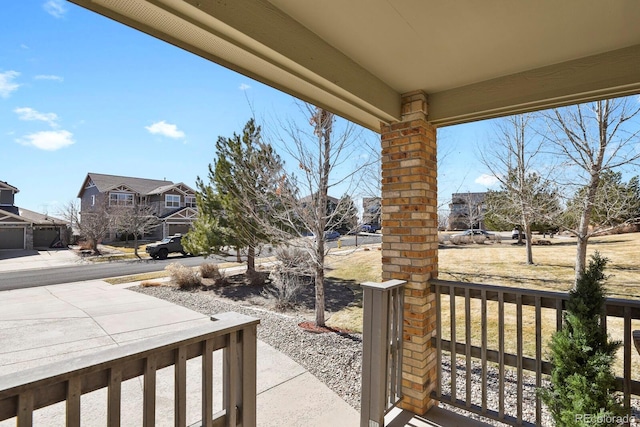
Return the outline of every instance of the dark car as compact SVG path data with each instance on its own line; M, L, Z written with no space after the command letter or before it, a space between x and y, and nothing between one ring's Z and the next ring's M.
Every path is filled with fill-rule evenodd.
M335 240L339 238L340 237L340 233L334 230L330 230L332 231L325 231L324 234L324 240Z
M178 234L167 237L161 241L154 243L146 245L146 252L154 259L166 259L169 253L180 253L186 256L186 253L181 243L182 236Z
M359 227L361 232L371 233L375 233L382 228L379 224L363 224Z

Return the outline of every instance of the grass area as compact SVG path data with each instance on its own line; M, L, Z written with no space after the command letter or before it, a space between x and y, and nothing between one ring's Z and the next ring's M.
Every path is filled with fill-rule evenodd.
M573 269L576 247L574 240L555 237L551 246L533 246L534 265L527 265L525 248L505 239L501 244L474 244L461 246L447 245L439 249L439 279L565 292L572 287L574 273ZM611 296L621 298L640 299L640 253L637 249L640 244L640 233L599 237L591 240L589 246L589 255L596 250L611 260L605 273L609 275L607 286ZM376 250L354 252L345 256L331 256L328 261L328 276L357 283L368 281L381 281L381 253ZM331 326L360 331L362 322L361 291L355 290L357 300L349 307L332 315L328 322ZM533 309L523 307L524 353L535 358L535 342L529 338L535 336ZM506 304L505 319L506 351L515 352L516 317L515 308ZM488 302L488 344L497 346L497 303ZM458 341L464 341L464 299L456 298L456 332ZM555 329L555 311L543 310L543 342L547 341ZM443 338L447 339L450 329L448 297L443 297ZM480 301L471 304L471 321L473 325L480 324L481 314ZM616 319L610 319L610 328L614 339L621 339L623 329ZM480 329L470 338L475 346L480 343ZM640 324L633 323L633 329L640 329Z

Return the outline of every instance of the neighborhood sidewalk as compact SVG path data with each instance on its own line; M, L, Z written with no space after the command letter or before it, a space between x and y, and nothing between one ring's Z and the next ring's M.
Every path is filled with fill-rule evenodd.
M0 389L3 375L95 352L168 332L174 332L210 322L209 317L174 304L126 289L129 285L110 285L102 281L82 282L1 292L0 307ZM257 424L262 427L299 426L355 426L359 424L359 413L296 362L263 342L258 341L257 372ZM123 383L123 393L129 393L122 403L122 426L141 426L142 380L134 379ZM157 425L173 425L173 373L165 369L158 372L157 401L158 405ZM104 389L83 396L83 425L104 425L106 417L106 393ZM199 420L199 386L197 360L192 360L194 369L186 368L191 374L187 381L190 396L187 400L188 425ZM34 425L64 425L64 405L58 404L38 411L34 414ZM16 425L14 420L6 420L0 426Z
M0 272L17 271L22 270L48 268L78 264L83 261L79 258L73 250L67 249L49 249L47 250L0 250Z

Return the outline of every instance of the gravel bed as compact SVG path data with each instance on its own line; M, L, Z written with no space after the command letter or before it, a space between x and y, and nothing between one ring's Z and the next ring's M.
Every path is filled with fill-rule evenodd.
M285 354L301 365L325 384L355 409L360 410L360 399L362 356L362 338L361 334L314 333L306 332L298 326L299 322L310 320L299 315L286 315L221 299L214 292L184 291L169 287L137 287L129 289L166 300L206 315L232 311L262 319L257 329L258 338ZM535 377L531 375L523 375L523 420L535 422ZM515 415L516 411L517 381L516 372L512 370L505 370L505 413ZM489 364L487 376L487 408L497 411L499 403L498 386L498 369ZM481 405L481 378L482 372L480 363L474 361L472 365L471 386L472 404ZM458 399L466 397L466 371L464 358L457 358L456 390ZM442 394L450 395L451 367L451 359L449 353L443 353L442 362ZM505 424L469 413L464 410L443 403L441 406L447 409L494 426L505 426ZM632 406L635 410L632 419L631 426L640 426L640 401L633 399ZM553 426L553 422L546 408L542 407L542 426Z
M361 334L343 335L335 333L327 333L319 334L307 332L298 327L298 323L309 319L298 316L285 315L268 311L261 308L254 308L220 299L213 292L183 291L174 288L163 286L159 287L137 287L129 289L166 300L206 315L232 311L262 319L257 329L258 338L293 359L330 388L349 404L359 410L360 406L361 373L362 365L362 338Z

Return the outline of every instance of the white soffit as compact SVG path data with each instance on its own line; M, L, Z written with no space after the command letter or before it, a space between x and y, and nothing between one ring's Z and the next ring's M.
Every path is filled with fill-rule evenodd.
M400 94L421 89L429 95L429 118L436 125L446 125L613 96L640 93L640 2L633 0L485 0L438 1L434 0L226 0L71 0L76 3L305 100L326 108L376 131L380 121L388 122L400 119Z

